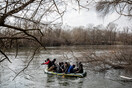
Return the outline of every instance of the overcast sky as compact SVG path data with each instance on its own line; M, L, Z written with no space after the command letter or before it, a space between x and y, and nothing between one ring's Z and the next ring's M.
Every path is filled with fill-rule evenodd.
M63 17L63 23L64 27L66 25L68 25L72 27L77 27L82 26L86 27L90 24L92 24L96 26L97 25L102 25L106 26L107 25L111 22L113 22L115 19L116 21L114 23L118 24L119 29L121 27L128 26L132 28L132 20L130 20L126 17L122 16L120 19L116 20L116 19L120 16L115 12L104 17L102 17L99 15L100 14L96 12L95 8L95 4L94 2L88 5L86 6L88 6L89 10L87 9L79 9L79 8L78 4L73 1L75 0L64 0L67 1L67 5L66 3L67 9ZM50 14L47 15L48 17L43 16L46 17L42 19L42 22L46 22L49 21L47 22L54 21L57 17L58 19L58 13L55 14L56 13ZM87 1L93 1L91 0L82 0L81 2L85 7L85 4L87 4ZM62 9L65 8L65 5L62 4L59 8L60 11ZM12 23L14 21L15 23L14 18L10 18ZM60 18L59 21L56 22L60 22Z
M103 18L98 15L100 14L96 12L94 8L93 10L93 8L91 5L90 10L84 9L82 9L79 11L78 7L73 5L74 4L69 4L68 9L68 10L65 14L63 18L63 23L64 25L68 25L73 27L82 26L87 26L89 24L99 25L102 24L105 26L109 23L117 19L119 16L117 13L114 13L110 14ZM119 20L115 21L114 23L118 24L118 27L131 26L132 24L132 20L130 20L126 17L122 16ZM74 8L77 10L72 9Z

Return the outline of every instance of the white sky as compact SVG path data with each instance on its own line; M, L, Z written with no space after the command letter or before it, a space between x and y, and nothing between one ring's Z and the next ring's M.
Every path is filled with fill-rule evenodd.
M77 27L82 26L86 27L90 24L92 24L96 26L97 25L101 25L101 24L105 26L109 24L111 22L118 18L120 16L116 13L114 13L110 14L103 18L98 15L100 14L96 12L94 6L96 4L90 3L92 4L88 5L89 10L85 9L81 9L79 10L78 4L74 2L68 0L67 2L68 6L67 4L67 10L64 15L63 18L63 26L68 25L72 27ZM122 16L121 18L114 22L117 24L118 24L119 29L121 27L127 26L132 27L132 20L130 20L126 17L124 17ZM54 14L51 14L47 16L50 18L47 18L41 20L44 22L49 21L54 19L58 17ZM86 0L82 1L80 1L84 4L88 1ZM63 6L60 6L59 10L60 8L60 10L64 8L64 5L61 5ZM12 18L11 20L13 21L14 19ZM59 18L59 20L58 23L60 20Z
M90 9L91 10L81 9L80 12L77 6L76 8L73 4L69 4L68 10L65 14L63 18L63 25L68 25L74 27L83 26L87 26L89 24L99 25L102 24L105 26L109 23L117 19L119 16L117 13L114 13L110 14L103 18L101 17L99 17L99 15L93 8L92 6ZM115 21L114 23L118 24L118 27L131 26L132 24L132 20L130 20L126 17L122 16L119 20ZM77 10L75 10L71 7L73 7Z

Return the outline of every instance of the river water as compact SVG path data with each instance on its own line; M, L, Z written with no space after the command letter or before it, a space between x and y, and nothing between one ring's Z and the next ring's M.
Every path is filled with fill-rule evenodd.
M19 52L16 58L15 52L16 54L15 50L11 50L7 52L7 54L11 60L12 62L13 63L9 63L9 62L5 60L4 62L0 63L0 88L132 88L132 82L129 82L121 81L120 75L127 75L132 76L130 73L123 70L113 70L115 69L108 70L104 72L98 72L92 71L86 68L87 67L84 68L87 73L87 76L83 78L67 78L59 76L53 75L49 75L44 73L44 68L46 68L46 66L40 64L47 58L51 58L50 59L56 58L57 60L57 62L62 61L70 61L70 62L75 64L76 60L74 57L80 57L81 55L81 50L83 50L83 52L86 52L86 50L90 50L94 49L96 52L100 52L100 53L113 50L113 49L118 48L123 48L120 46L82 46L71 46L69 47L48 47L46 51L42 49L38 52L37 52L29 66L14 79L14 78L18 72L20 72L27 64L29 60L30 60L33 53L33 49L32 48L28 49L24 48L25 49L19 49ZM74 56L73 58L73 54L74 52ZM69 58L71 59L66 59Z

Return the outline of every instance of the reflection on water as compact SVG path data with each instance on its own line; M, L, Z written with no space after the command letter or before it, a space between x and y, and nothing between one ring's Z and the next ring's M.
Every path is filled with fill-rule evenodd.
M50 48L47 53L47 51L43 51L43 50L35 56L33 61L32 61L27 69L19 75L16 79L12 81L16 74L17 73L25 67L30 59L30 57L32 53L31 51L24 50L20 51L16 59L15 56L15 52L13 51L9 52L9 57L11 58L12 62L13 63L9 63L6 61L0 63L0 88L132 88L132 83L130 82L125 82L119 81L120 79L120 77L118 76L126 74L130 76L132 76L131 73L123 71L124 70L110 70L103 72L94 72L86 69L87 75L85 78L63 78L62 76L50 75L44 73L44 70L45 66L42 66L41 63L47 58L57 58L57 61L64 61L68 60L66 58L62 58L63 54L64 53L65 53L70 57L71 57L71 53L67 53L66 51L66 47L64 48L59 49L57 48ZM80 51L76 51L75 55L78 56L80 55ZM98 51L101 52L103 52L104 48L107 52L107 48L106 50L103 46L103 51L102 49L99 51L99 48ZM76 62L75 59L71 59L70 61ZM80 49L84 49L85 48L81 46L81 48L77 47ZM73 47L69 49L73 49L76 47Z
M52 88L56 87L58 88L58 87L62 88L63 87L69 88L67 87L72 88L83 88L83 84L84 78L80 78L72 77L74 78L69 77L68 79L68 77L64 78L61 76L51 75L47 75L46 87L45 85L45 87L51 88L54 87Z

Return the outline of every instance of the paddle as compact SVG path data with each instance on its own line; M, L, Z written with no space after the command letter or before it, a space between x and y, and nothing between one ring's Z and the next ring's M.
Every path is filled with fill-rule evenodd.
M65 74L64 76L65 72L62 77L63 78L65 78Z

